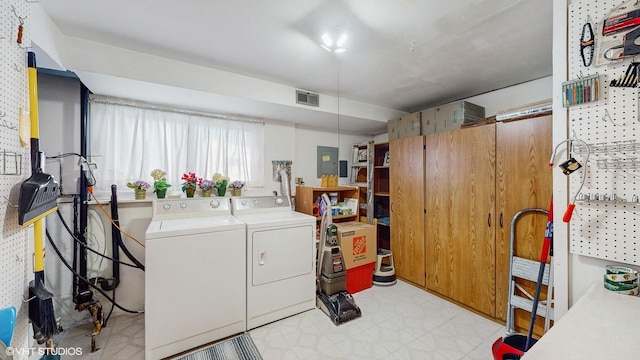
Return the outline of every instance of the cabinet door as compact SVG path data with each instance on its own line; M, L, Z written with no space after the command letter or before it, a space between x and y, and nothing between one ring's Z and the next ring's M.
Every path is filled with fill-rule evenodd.
M390 172L391 220L391 249L393 253L397 276L423 287L425 283L424 217L424 136L419 136L400 139L390 142Z
M552 193L552 172L548 164L552 149L552 116L546 116L497 124L496 166L497 170L496 188L497 194L497 214L501 220L497 229L496 246L496 318L506 319L509 272L509 248L512 217L519 211L528 208L548 209ZM545 215L532 214L523 216L518 220L514 236L516 255L538 261L540 257L547 219ZM515 319L516 327L528 329L530 313L518 310ZM543 320L539 318L536 324L536 333L541 334ZM534 284L521 283L532 293L535 288ZM546 286L541 294L546 295Z
M477 127L426 135L426 240L427 268L427 288L480 311L491 316L495 314L495 171L495 125L487 125Z

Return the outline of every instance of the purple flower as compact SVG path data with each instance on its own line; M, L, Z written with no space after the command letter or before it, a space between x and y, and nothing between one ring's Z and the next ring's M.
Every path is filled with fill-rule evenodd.
M142 180L138 180L131 183L132 182L127 183L127 187L140 190L148 190L151 186L150 184Z

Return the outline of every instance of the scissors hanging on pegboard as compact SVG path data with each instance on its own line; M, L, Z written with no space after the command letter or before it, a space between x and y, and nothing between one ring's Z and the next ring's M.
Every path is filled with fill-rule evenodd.
M636 0L631 0L614 9L606 16L604 20L597 25L598 33L597 32L598 40L595 44L595 66L601 66L609 64L613 61L617 61L640 54L640 1ZM581 42L581 52L582 50L582 40Z

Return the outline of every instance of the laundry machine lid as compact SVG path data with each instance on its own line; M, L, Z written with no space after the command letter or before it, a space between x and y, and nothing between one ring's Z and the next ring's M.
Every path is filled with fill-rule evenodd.
M145 234L146 239L162 238L169 237L222 231L239 229L244 230L245 226L243 222L231 215L219 216L197 217L189 219L177 219L157 220L151 221Z
M247 224L248 227L265 226L281 226L285 225L310 224L315 225L316 218L312 216L293 211L288 211L286 212L263 213L243 214L234 215L240 220Z

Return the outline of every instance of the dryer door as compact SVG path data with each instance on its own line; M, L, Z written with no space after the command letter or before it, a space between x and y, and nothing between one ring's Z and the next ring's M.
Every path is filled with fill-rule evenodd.
M249 232L250 239L248 247L252 253L252 261L251 268L253 286L258 286L310 273L313 269L313 255L314 231L312 226L301 226L272 229L259 229Z

